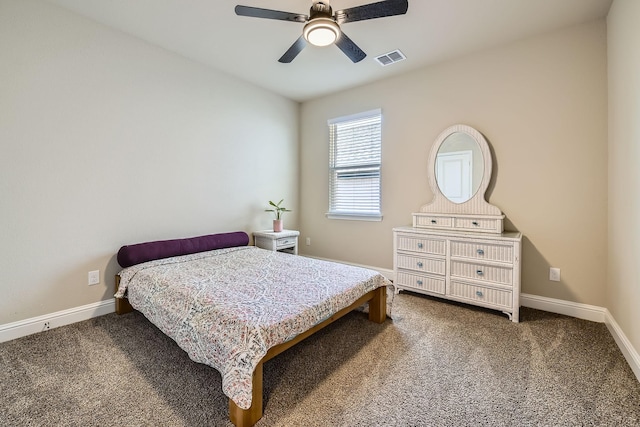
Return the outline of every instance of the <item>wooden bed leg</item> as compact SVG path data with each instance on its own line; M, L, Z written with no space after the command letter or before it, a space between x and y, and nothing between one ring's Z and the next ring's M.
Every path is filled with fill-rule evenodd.
M262 417L263 413L263 360L256 367L253 374L252 397L252 404L250 408L245 410L237 406L233 400L229 398L229 417L232 423L237 427L248 427L252 426Z
M115 312L119 315L125 314L133 311L133 307L130 304L126 298L115 298Z
M369 302L369 320L378 323L383 323L386 319L386 308L387 290L386 286L378 287L374 292L374 296Z

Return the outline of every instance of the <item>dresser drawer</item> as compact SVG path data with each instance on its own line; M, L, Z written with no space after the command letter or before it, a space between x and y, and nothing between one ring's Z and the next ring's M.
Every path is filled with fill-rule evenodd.
M425 238L414 236L398 235L397 242L397 248L398 250L415 252L429 254L440 255L444 256L446 253L446 240Z
M493 232L498 233L502 232L502 219L496 219L456 217L454 224L454 228L463 230L467 230L481 232Z
M398 271L396 277L396 285L402 288L412 288L444 295L445 291L445 281L444 277L436 277L411 273L403 271Z
M512 244L498 244L476 243L467 241L465 242L452 240L450 248L452 257L457 257L501 262L508 263L513 263L514 255L514 248Z
M512 285L513 281L513 268L486 265L475 263L469 263L451 260L451 277L460 277L506 285Z
M488 305L500 308L511 309L513 305L513 295L511 291L490 288L477 285L473 285L452 280L450 284L449 294L452 296L484 305Z
M431 258L414 256L403 254L397 254L397 268L407 269L421 272L437 274L444 276L446 271L446 262L444 258L439 259L437 258Z
M441 228L447 229L451 229L454 225L454 217L438 216L418 215L414 215L414 227Z

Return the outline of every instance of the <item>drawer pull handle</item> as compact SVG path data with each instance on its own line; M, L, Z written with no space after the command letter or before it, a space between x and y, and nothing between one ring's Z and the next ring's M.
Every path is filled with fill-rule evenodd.
M483 295L484 294L480 291L476 291L476 295L479 297L482 297Z
M477 275L482 276L483 276L483 272L482 270L478 270L476 271Z
M434 219L432 219L431 222L433 224L437 224L437 221Z
M417 245L419 249L422 249L424 245L422 244L424 243L418 243Z
M416 283L421 286L423 285L423 281L421 280L417 280L417 281Z
M483 256L485 253L483 249L477 249L477 254Z
M423 267L423 263L422 262L418 262L417 265L420 269L421 268Z
M479 226L479 223L477 221L474 221L473 220L472 225L476 226Z

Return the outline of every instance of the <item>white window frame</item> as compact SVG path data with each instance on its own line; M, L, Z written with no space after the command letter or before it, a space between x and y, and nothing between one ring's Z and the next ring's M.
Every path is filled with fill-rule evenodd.
M366 221L382 221L383 216L381 211L382 201L381 193L382 177L381 171L382 163L382 113L381 108L347 116L340 117L328 120L329 138L329 210L326 214L327 218ZM379 128L378 133L373 135L374 140L368 141L369 145L365 147L372 157L361 159L345 159L344 153L341 157L337 146L341 140L337 133L339 126L372 118L379 118ZM377 188L374 181L373 195L367 202L373 201L375 205L376 197L375 193L377 190L377 206L370 206L374 209L366 209L366 206L344 206L346 201L339 202L335 192L339 186L338 175L341 171L345 175L353 174L353 176L371 174L377 175ZM346 141L343 138L342 142L357 144L363 141ZM340 159L347 164L339 165ZM370 184L364 182L365 186Z

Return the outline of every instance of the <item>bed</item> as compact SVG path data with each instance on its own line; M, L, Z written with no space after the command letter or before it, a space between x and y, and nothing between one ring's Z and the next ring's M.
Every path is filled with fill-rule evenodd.
M116 277L116 312L121 315L134 309L139 311L188 353L192 360L214 367L222 374L222 390L229 399L229 417L235 426L252 426L262 417L262 375L263 363L353 310L368 305L369 320L383 324L390 309L387 303L387 289L392 285L386 278L373 270L261 249L248 245L249 239L245 232L233 232L191 238L152 242L123 246L118 253L118 262L124 268Z

